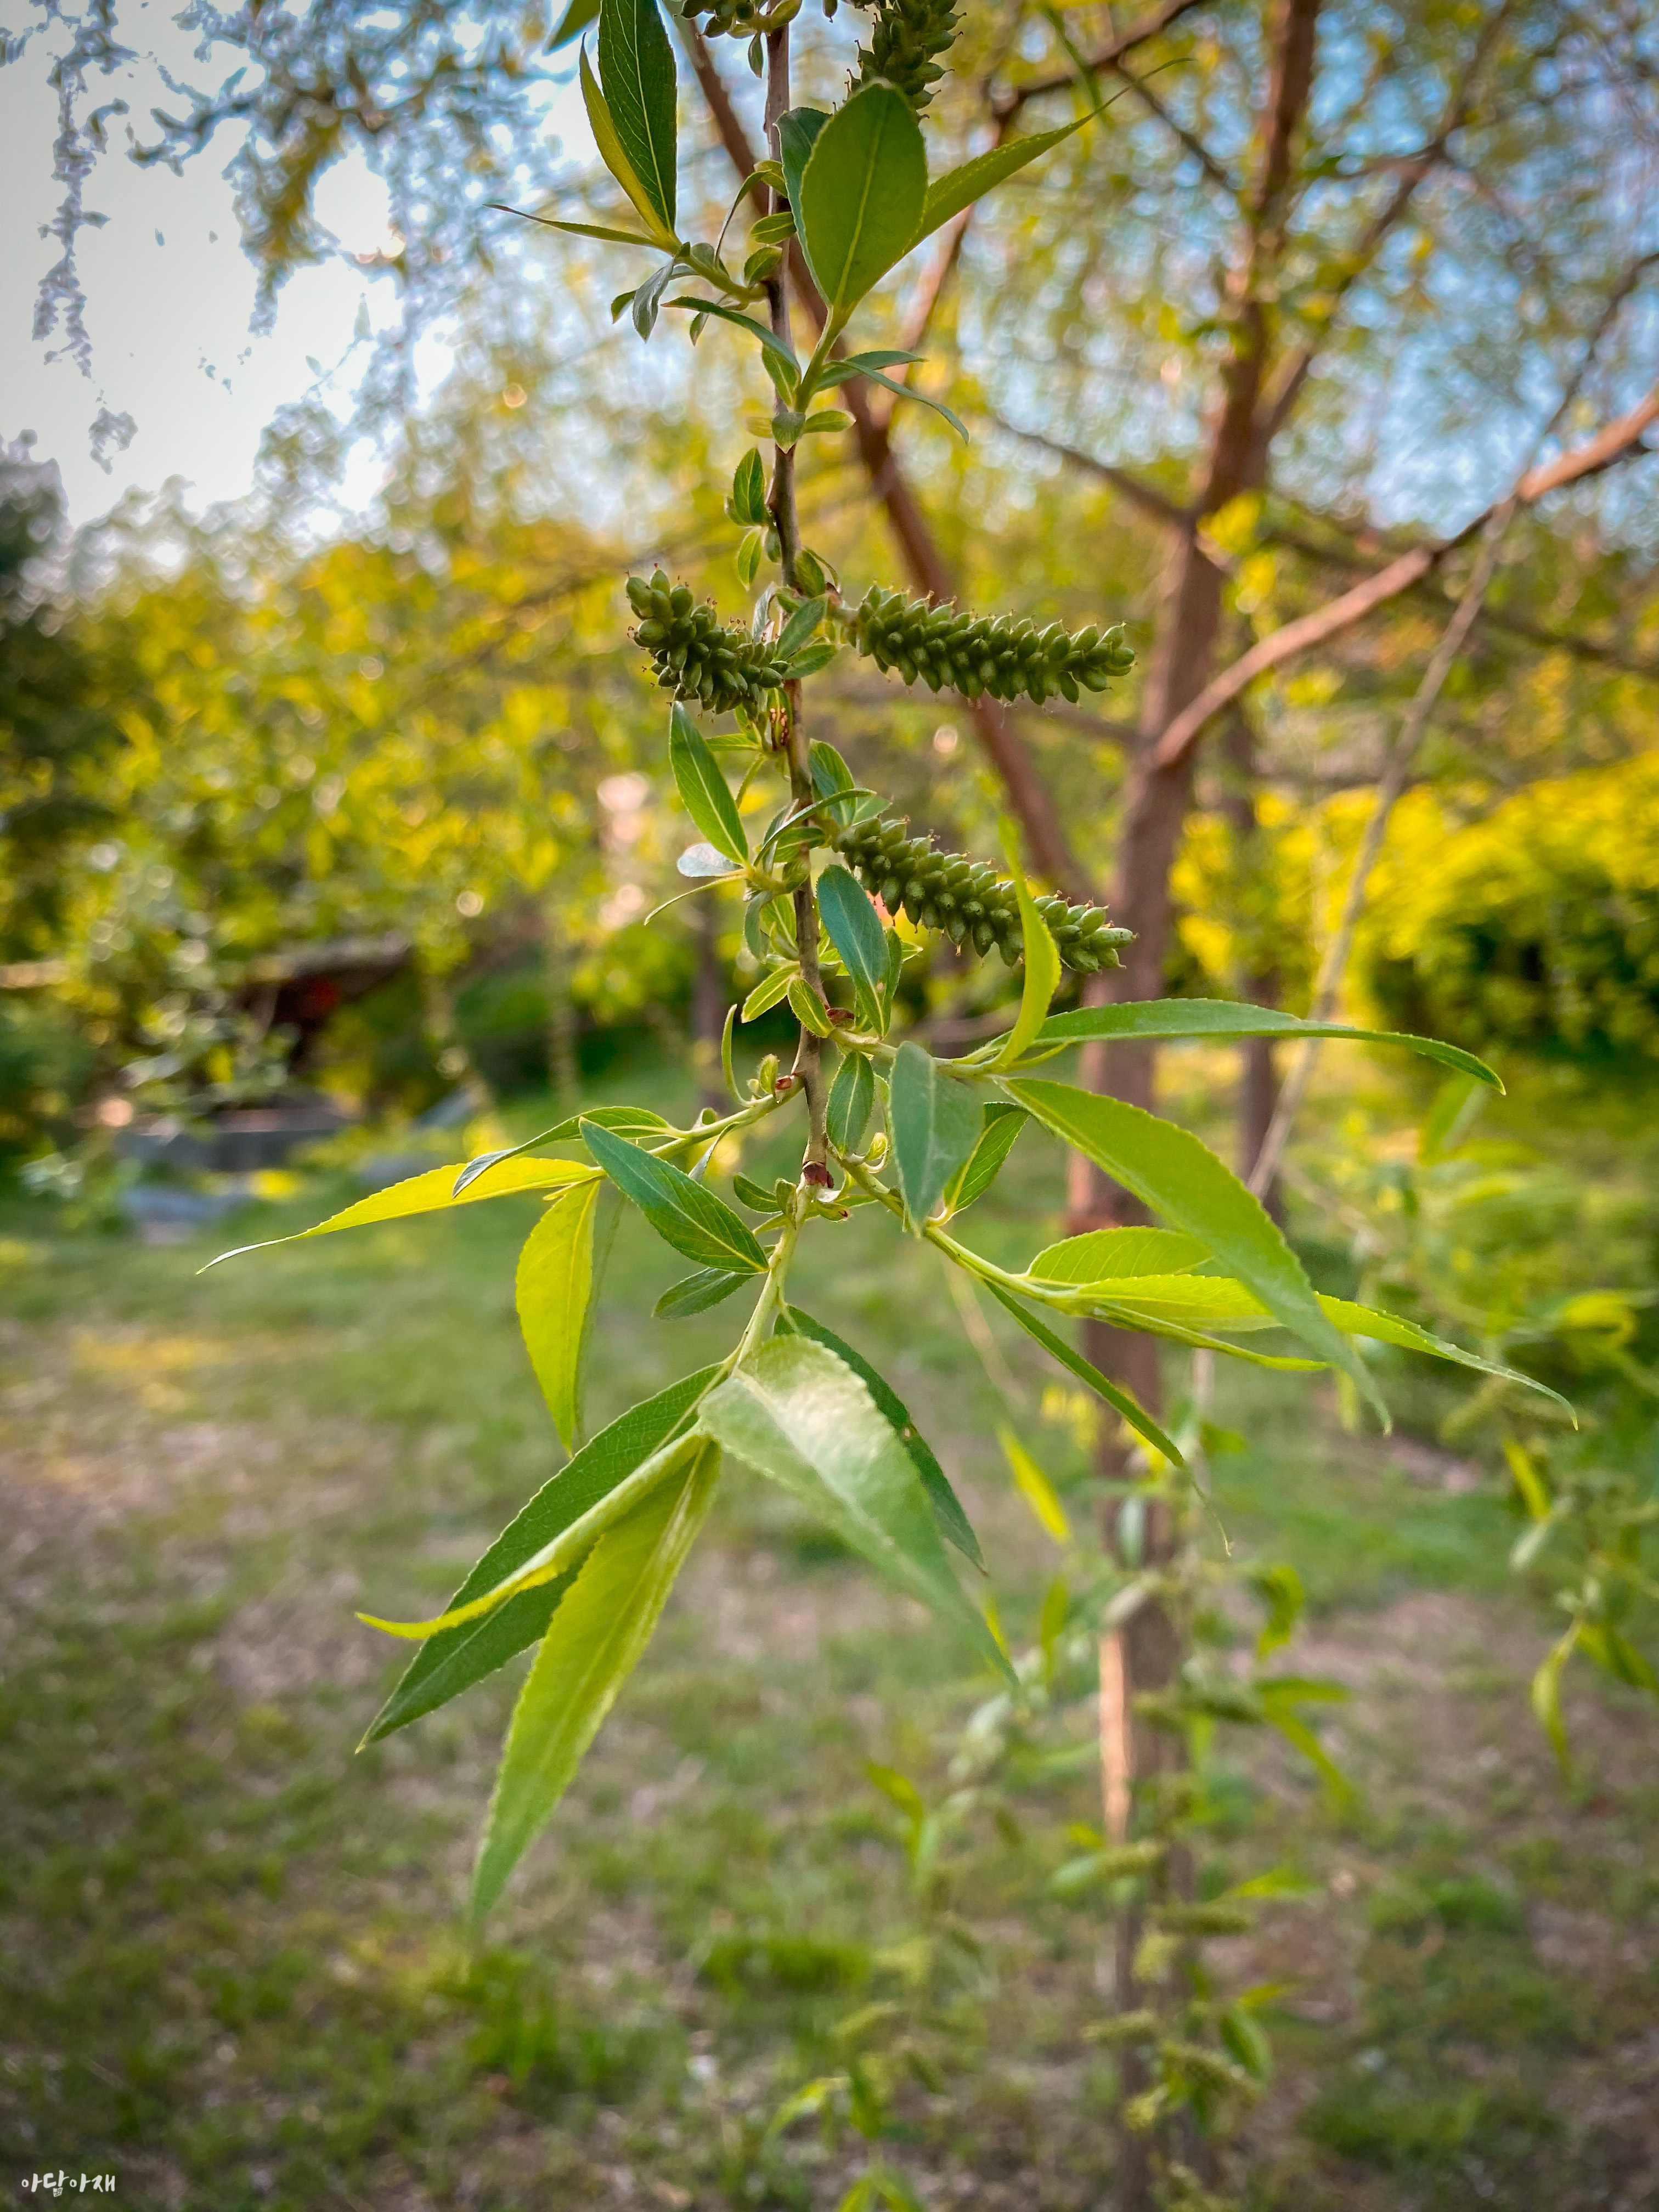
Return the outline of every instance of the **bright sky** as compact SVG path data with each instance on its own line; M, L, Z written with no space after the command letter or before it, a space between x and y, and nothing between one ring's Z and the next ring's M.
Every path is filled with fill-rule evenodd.
M338 256L288 280L271 331L253 332L256 273L241 250L226 166L235 149L228 135L175 176L163 167L141 169L126 158L125 118L113 119L110 149L88 183L86 205L108 220L82 233L78 251L94 358L90 381L70 358L49 358L63 335L43 342L32 336L39 282L60 254L57 240L43 234L63 192L52 173L57 101L46 78L51 58L38 44L0 73L0 200L9 217L0 268L0 440L35 433L34 459L58 462L73 525L100 516L129 489L156 489L175 475L187 481L193 509L248 493L261 434L276 410L319 386L342 413L363 362L352 349L363 314L376 331L396 318L394 284L357 264L388 244L385 189L361 158L341 161L321 182L317 213L340 241ZM108 473L92 454L89 428L103 407L134 417L137 431L125 451L108 453ZM167 94L148 70L138 83L93 80L94 100L125 95L136 119ZM143 28L167 47L180 35L164 19ZM189 76L186 51L167 58Z

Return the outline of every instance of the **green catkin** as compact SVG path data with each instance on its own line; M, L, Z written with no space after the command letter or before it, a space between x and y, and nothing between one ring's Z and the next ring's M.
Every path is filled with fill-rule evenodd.
M949 49L958 27L952 0L878 0L869 46L859 48L858 69L850 88L855 93L874 82L886 82L900 92L919 114L927 107L945 72L937 58Z
M921 681L935 692L948 685L972 701L986 694L1007 702L1024 696L1038 704L1056 693L1075 704L1082 690L1097 692L1133 665L1134 654L1116 628L1102 633L1094 625L1068 635L1057 623L1040 630L1027 618L974 617L948 604L934 605L872 586L858 608L839 618L854 649L884 670L896 670L908 684Z
M680 13L688 21L706 18L703 27L707 36L726 35L747 38L763 29L774 0L684 0ZM822 0L826 18L833 18L836 11L837 0ZM869 0L853 0L854 5L869 4Z
M738 627L721 625L711 603L696 601L688 585L673 585L660 568L648 580L631 576L625 586L631 606L641 618L633 636L651 655L659 686L677 698L719 714L738 708L758 708L765 693L783 684L787 671L769 644Z
M956 945L986 955L995 946L1009 966L1022 954L1023 933L1017 894L991 865L934 848L930 838L908 836L902 817L884 814L863 818L836 833L835 843L854 872L891 914L902 908L917 927L943 930ZM1116 947L1131 940L1133 933L1113 927L1099 908L1073 905L1052 894L1036 902L1064 964L1084 975L1120 964Z

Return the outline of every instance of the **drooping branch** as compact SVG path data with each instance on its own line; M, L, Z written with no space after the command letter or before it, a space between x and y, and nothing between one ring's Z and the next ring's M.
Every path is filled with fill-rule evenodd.
M1133 23L1085 61L1091 76L1111 70L1119 61L1170 28L1175 22L1202 4L1204 0L1164 0L1164 4ZM992 111L1000 121L1016 115L1030 100L1076 86L1076 76L1068 72L1031 80L1007 89L991 101Z

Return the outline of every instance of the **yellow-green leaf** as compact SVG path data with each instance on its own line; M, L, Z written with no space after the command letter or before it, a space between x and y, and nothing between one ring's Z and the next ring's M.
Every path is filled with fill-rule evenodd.
M1069 1521L1060 1499L1042 1469L1007 1427L1000 1426L997 1433L1017 1486L1044 1531L1058 1544L1066 1545L1072 1540Z
M228 1251L208 1263L210 1267L241 1255L325 1234L437 1212L520 1192L550 1190L598 1179L598 1170L577 1162L506 1157L456 1191L456 1182L467 1164L453 1162L377 1192L302 1231Z
M994 1066L1000 1068L1012 1065L1027 1050L1042 1026L1061 974L1061 964L1053 938L1032 897L1018 860L1017 837L1012 823L1005 819L1000 826L1004 854L1012 877L1021 916L1024 949L1024 977L1020 1009Z
M578 1425L580 1382L593 1281L594 1221L603 1181L599 1178L571 1189L548 1208L522 1249L514 1280L516 1308L527 1352L560 1438L568 1451L573 1449Z

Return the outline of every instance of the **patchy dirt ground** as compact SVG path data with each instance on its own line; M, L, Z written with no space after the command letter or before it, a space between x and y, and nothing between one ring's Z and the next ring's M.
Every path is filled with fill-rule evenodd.
M1055 1775L946 1829L937 1883L921 1899L867 1759L898 1766L936 1803L977 1687L925 1621L778 1502L731 1486L651 1652L479 1954L464 1947L459 1911L512 1685L497 1682L358 1758L352 1751L392 1671L354 1607L437 1601L549 1466L540 1416L506 1331L502 1231L478 1222L424 1273L390 1239L342 1283L283 1258L262 1288L188 1273L196 1255L41 1245L0 1334L0 2132L9 2188L39 2171L116 2172L118 2202L198 2212L343 2205L358 2212L775 2206L828 2212L860 2166L856 2140L767 2129L781 2098L844 2060L844 2022L880 2004L913 2024L933 2075L897 2087L887 2154L931 2211L1095 2212L1111 2200L1113 2070L1081 2031L1110 2005L1109 1936L1097 1905L1049 1894L1067 1823L1093 1815L1089 1772ZM1285 1985L1271 2017L1279 2070L1233 2152L1233 2186L1255 2212L1646 2211L1659 2205L1659 1735L1650 1701L1581 1688L1571 1702L1577 1774L1564 1784L1524 1705L1547 1623L1503 1582L1501 1515L1429 1447L1356 1446L1283 1408L1253 1409L1272 1446L1223 1476L1223 1508L1249 1537L1283 1504L1285 1552L1306 1542L1316 1609L1294 1662L1352 1691L1326 1741L1359 1785L1354 1808L1334 1813L1305 1767L1255 1745L1226 1752L1213 1851L1230 1877L1284 1863L1305 1886L1217 1956L1229 1978ZM1025 1632L1054 1556L975 1441L986 1409L956 1350L906 1323L907 1393L971 1504L1015 1634ZM698 1360L702 1339L626 1325L601 1347L601 1385L617 1405ZM903 1276L858 1291L836 1324L873 1344L921 1305Z

